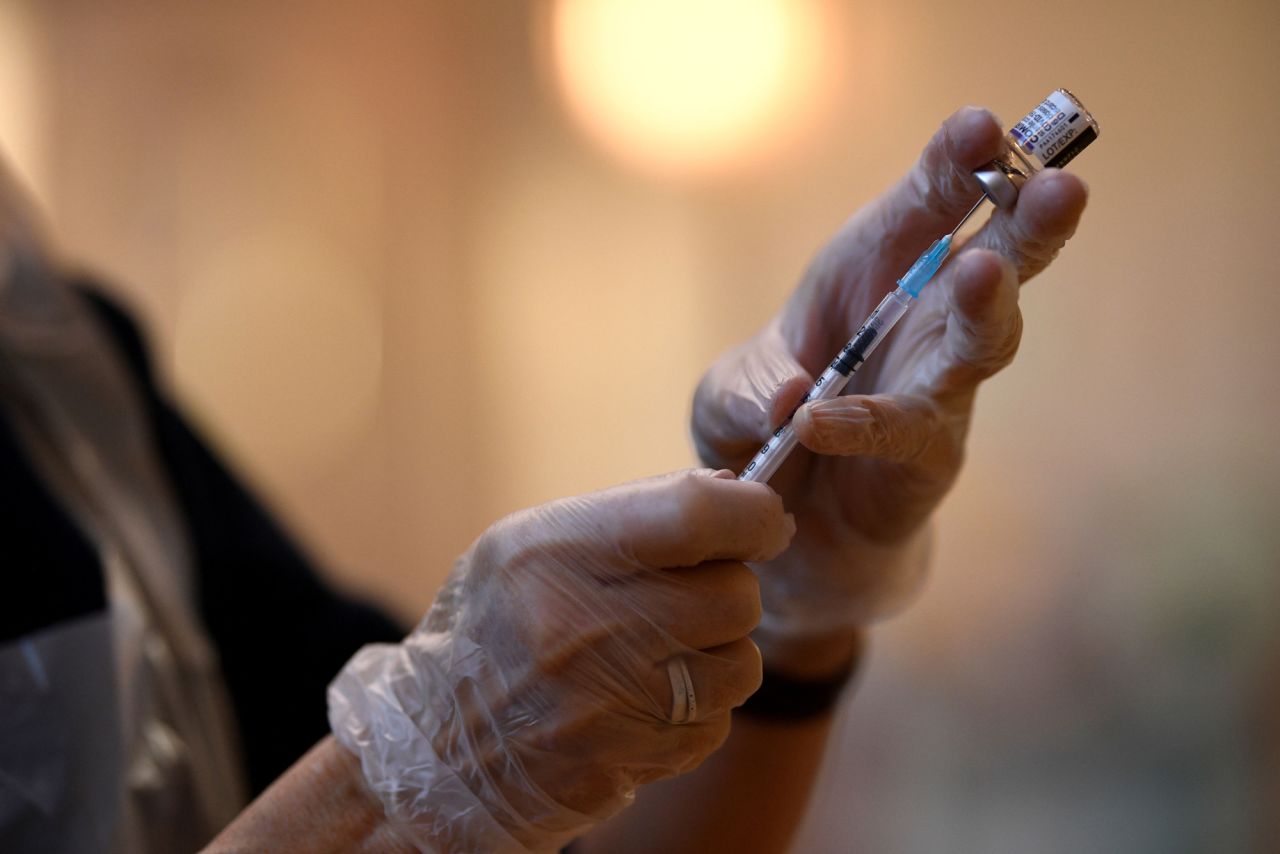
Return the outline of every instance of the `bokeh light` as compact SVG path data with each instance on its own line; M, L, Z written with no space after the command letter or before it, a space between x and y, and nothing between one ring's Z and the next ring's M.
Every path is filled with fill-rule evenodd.
M817 93L824 50L822 8L819 4L779 0L559 0L551 17L552 54L558 85L573 116L598 142L634 165L665 171L721 171L766 153L803 125Z
M1279 81L1280 3L1103 3L1019 7L1017 33L1047 33L1074 48L1031 70L986 56L993 21L961 4L630 0L541 0L537 3L205 4L0 2L0 141L38 185L65 253L125 290L151 340L155 363L210 434L336 576L418 620L460 552L491 522L518 507L689 464L688 398L715 355L749 336L780 307L824 236L904 173L944 116L965 103L991 106L1009 125L1055 85L1071 86L1104 123L1103 140L1069 168L1093 187L1085 222L1059 259L1020 294L1026 329L1016 362L982 388L963 473L939 513L932 577L917 605L875 629L870 654L835 736L795 851L1254 851L1280 835L1280 546L1280 458L1275 449L1280 259L1267 249L1280 163L1264 156L1237 170L1186 169L1222 141L1221 116L1248 115L1253 138L1280 138Z

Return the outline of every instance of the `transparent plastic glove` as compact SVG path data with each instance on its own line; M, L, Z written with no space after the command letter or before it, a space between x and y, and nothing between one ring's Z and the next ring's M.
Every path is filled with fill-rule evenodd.
M789 551L759 566L764 607L762 632L778 636L803 636L858 627L903 605L919 586L925 566L928 518L957 476L978 385L1013 360L1022 330L1017 287L1048 265L1074 231L1086 201L1086 187L1076 176L1048 169L1025 184L1015 209L997 212L950 261L839 398L802 407L793 422L801 444L770 482L797 518L798 533ZM811 383L896 280L933 241L950 230L981 194L971 172L1001 151L1002 126L989 112L969 107L951 116L928 144L912 171L880 198L857 213L819 253L781 312L755 337L723 356L702 379L694 398L691 430L701 457L709 465L740 470L767 436L795 407Z
M650 479L520 512L493 525L459 561L423 622L401 644L365 647L329 687L329 721L338 740L359 757L365 778L403 834L425 852L552 851L629 803L637 786L692 769L721 744L728 732L729 712L757 689L761 676L759 652L747 636L759 618L758 584L744 561L769 561L786 547L795 529L776 494L765 485L738 483L731 473L700 470ZM682 655L693 684L695 713L687 724L672 723L678 705L670 664Z

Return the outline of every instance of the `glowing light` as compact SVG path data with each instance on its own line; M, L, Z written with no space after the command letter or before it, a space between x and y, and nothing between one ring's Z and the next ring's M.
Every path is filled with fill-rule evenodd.
M666 171L721 169L734 166L774 146L801 123L818 89L824 42L817 3L782 0L561 0L554 5L550 26L557 83L572 113L591 135L619 155L636 164Z

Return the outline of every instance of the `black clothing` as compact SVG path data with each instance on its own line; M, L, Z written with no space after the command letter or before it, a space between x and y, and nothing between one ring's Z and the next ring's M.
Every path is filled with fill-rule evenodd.
M336 593L319 578L312 562L223 464L156 386L142 335L125 312L86 281L76 287L115 342L143 397L159 460L176 497L189 538L203 624L218 651L244 750L251 793L259 793L328 731L324 693L326 685L351 655L365 643L398 641L405 632L377 609ZM7 595L0 599L0 643L106 608L104 577L95 548L38 477L11 426L0 397L0 572L4 572Z

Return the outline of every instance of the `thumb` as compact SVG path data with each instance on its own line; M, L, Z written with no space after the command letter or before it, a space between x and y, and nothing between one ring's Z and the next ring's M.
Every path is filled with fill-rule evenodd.
M801 408L792 423L801 443L815 453L844 456L864 456L894 462L910 462L923 459L948 426L937 405L929 397L918 395L848 395L829 400L815 402Z
M813 382L813 378L792 355L777 325L773 323L751 339L722 356L703 377L694 395L691 429L696 450L705 464L717 468L737 468L750 457L773 429L791 415Z

